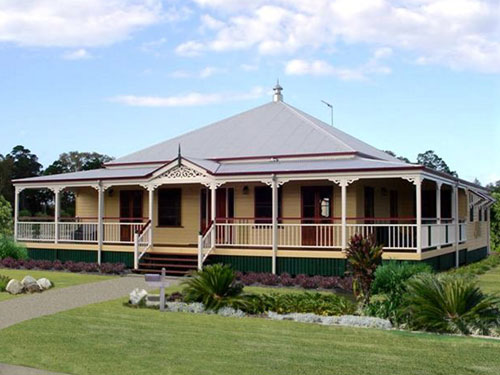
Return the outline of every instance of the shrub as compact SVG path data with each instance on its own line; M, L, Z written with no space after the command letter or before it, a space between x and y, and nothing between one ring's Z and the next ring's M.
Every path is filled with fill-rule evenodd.
M55 270L63 270L64 268L63 263L59 260L54 260L52 263L52 268Z
M401 323L401 309L405 293L407 292L406 282L411 278L416 275L424 273L432 273L432 268L428 265L424 263L411 263L405 262L399 263L394 261L383 265L377 268L375 272L375 278L371 287L371 295L377 295L377 298L371 300L364 310L366 314L386 319L390 319L393 323Z
M296 286L307 289L312 289L321 288L325 289L340 288L348 291L352 290L352 277L324 276L309 276L304 274L300 274L293 278L289 273L284 273L278 276L270 273L256 273L252 272L245 274L239 272L235 273L237 279L245 285L252 285L261 284L271 286L276 286L280 285L286 287Z
M14 259L27 259L28 256L26 247L17 243L11 238L7 236L0 236L0 259L10 257Z
M465 266L450 270L449 272L451 273L465 275L479 275L483 274L491 269L500 265L500 254L491 254L486 258L474 263Z
M0 275L0 292L6 291L4 290L6 289L8 282L9 284L10 278L8 276Z
M119 274L125 271L126 265L123 263L102 263L100 266L100 270L102 273L109 274Z
M353 278L353 291L356 297L362 300L364 305L370 301L370 290L376 268L381 264L382 258L382 246L376 245L374 236L369 236L365 237L357 234L351 237L348 247L346 251L349 271Z
M291 275L287 273L284 273L280 275L280 284L286 287L293 286L295 282L293 277L289 276Z
M19 262L15 259L11 257L7 257L1 260L2 267L10 268L14 269L19 268Z
M462 277L458 275L443 275L421 274L408 281L408 292L405 299L406 305L405 309L406 319L409 326L414 329L446 333L456 333L469 334L474 333L487 334L500 326L500 299L496 296L483 294L473 279Z
M204 304L206 308L216 311L223 307L229 306L235 308L244 307L246 300L242 297L243 285L236 281L234 272L229 266L220 264L215 264L205 267L203 270L193 273L193 277L183 282L184 287L183 291L185 302L200 302Z
M272 311L280 314L297 313L313 313L319 315L337 315L350 314L354 313L357 306L346 298L333 294L312 293L306 292L304 293L292 293L278 294L276 293L250 296L248 297L251 302L248 306L242 309L249 313L262 313Z
M375 272L375 277L371 287L371 294L383 294L387 295L394 294L401 294L406 291L406 281L417 274L426 273L432 273L432 267L425 263L415 263L391 261L377 268Z

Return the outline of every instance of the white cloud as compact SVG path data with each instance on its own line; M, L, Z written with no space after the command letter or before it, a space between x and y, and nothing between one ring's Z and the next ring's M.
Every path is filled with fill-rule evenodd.
M381 64L381 60L392 55L392 49L384 47L375 50L372 57L365 63L355 68L341 67L337 67L324 60L313 60L293 59L287 62L285 66L285 73L291 75L301 75L334 76L343 80L366 80L370 74L387 74L391 73L391 68Z
M204 48L203 44L195 41L190 41L183 43L176 47L175 52L180 55L183 56L189 57L196 56L200 55Z
M124 95L120 95L109 99L110 101L123 104L130 106L145 107L175 107L198 106L233 101L238 101L256 99L262 96L265 92L264 88L260 87L255 87L247 92L206 93L194 92L182 95L174 96L146 96Z
M85 49L81 48L73 51L69 51L63 54L62 57L67 60L77 60L88 59L92 57L92 55Z
M127 38L130 34L136 30L159 22L172 20L174 10L164 13L161 0L74 0L70 2L50 0L3 0L0 4L0 42L9 42L24 46L59 47L85 47L109 45Z
M171 73L170 76L174 78L208 78L214 75L219 74L226 72L226 70L227 69L210 66L208 66L196 72L191 72L183 70L178 70Z
M255 71L257 70L259 66L256 64L241 64L240 67L242 70L247 71Z
M445 65L457 69L468 69L484 72L500 72L500 2L496 0L290 0L247 1L226 0L195 0L207 14L211 11L217 14L216 26L208 38L184 42L177 51L186 56L198 55L205 51L219 51L255 49L261 54L292 54L300 50L329 50L339 42L350 44L357 43L374 47L383 46L387 48L379 53L408 52L420 63Z

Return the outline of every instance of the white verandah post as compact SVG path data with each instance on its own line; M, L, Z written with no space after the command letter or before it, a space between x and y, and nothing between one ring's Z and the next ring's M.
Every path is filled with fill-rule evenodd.
M57 245L59 238L59 228L60 208L60 197L61 189L60 189L56 187L54 190L54 198L55 196L54 202L55 206L54 211L54 227L55 225L54 232L55 234L54 241Z
M441 204L441 189L442 183L438 181L435 182L436 186L436 224L438 225L437 232L439 233L439 237L440 237L438 242L437 249L441 249L441 243L443 240L443 233L445 233L445 229L441 226L442 221Z
M211 198L211 214L213 229L212 227L211 238L211 248L214 249L216 245L216 194L217 188L216 184L211 184L210 186Z
M452 216L454 221L455 229L455 237L454 241L456 253L455 265L457 269L459 266L459 251L458 247L459 241L459 217L458 213L459 209L458 208L458 187L455 183L453 186L452 201Z
M14 206L14 240L17 241L18 237L18 227L19 209L19 195L21 191L21 189L17 186L15 186Z
M416 187L416 225L417 243L416 245L418 254L421 254L422 250L422 185L422 181L420 176L417 176L414 183Z
M341 247L344 252L347 248L347 181L342 181L340 182L341 192L341 231L342 229L341 236L341 242L342 240Z
M102 256L102 252L104 232L103 220L104 206L104 191L101 180L98 184L98 228L97 232L98 238L98 253L97 260L98 264L101 264Z
M148 214L150 222L148 247L152 247L153 245L153 205L154 193L154 189L151 185L148 188Z
M272 273L276 275L277 269L277 261L278 235L278 185L277 180L275 175L273 175L272 180L271 186L272 190Z

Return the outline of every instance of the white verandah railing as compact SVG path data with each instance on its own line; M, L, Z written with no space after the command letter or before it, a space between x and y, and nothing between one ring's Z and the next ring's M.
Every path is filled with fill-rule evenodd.
M61 242L78 243L98 243L98 223L93 221L89 222L84 221L70 222L58 222L58 236L57 241ZM17 240L24 241L33 241L54 242L56 239L56 225L54 222L36 221L21 221L17 223ZM144 226L144 222L105 222L103 225L103 243L107 243L134 244L134 234Z

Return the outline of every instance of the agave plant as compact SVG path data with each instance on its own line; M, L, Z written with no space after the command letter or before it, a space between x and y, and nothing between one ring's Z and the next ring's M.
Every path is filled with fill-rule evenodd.
M436 332L469 334L473 333L488 334L494 329L500 326L500 297L493 295L483 294L474 279L462 277L458 275L443 275L421 274L408 281L408 292L405 299L405 311L408 323L411 328Z
M358 299L362 300L363 304L368 304L370 297L370 288L375 276L375 270L382 261L382 246L377 245L374 236L364 236L356 234L351 239L348 247L346 251L349 271L353 278L353 292Z
M204 304L206 308L216 311L223 307L229 306L237 308L246 304L246 300L242 295L243 285L237 282L234 271L229 266L220 264L206 266L203 270L193 273L191 278L183 282L184 287L183 291L185 302L200 302Z

